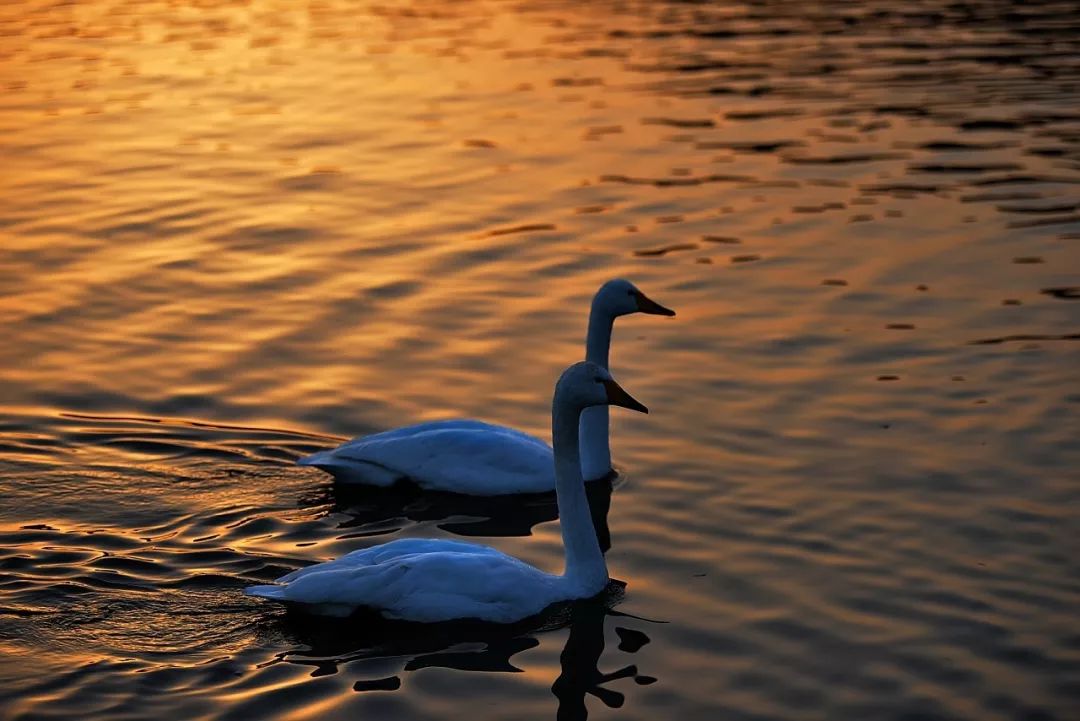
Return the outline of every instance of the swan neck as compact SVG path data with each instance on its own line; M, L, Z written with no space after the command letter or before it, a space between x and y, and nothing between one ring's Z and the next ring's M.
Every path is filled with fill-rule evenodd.
M609 439L609 410L607 406L598 406L585 409L581 415L580 426L580 445L584 478L591 481L608 475L611 470L611 461ZM594 299L589 316L586 344L586 359L607 369L609 365L609 356L614 317L600 307L598 299Z
M610 346L613 327L614 317L599 306L599 298L594 298L591 308L589 317L586 342L586 360L597 364L606 369L608 368Z
M553 412L553 441L555 465L557 502L565 551L565 567L564 576L580 597L595 595L606 586L608 579L606 564L598 542L586 494L581 469L578 432L580 410L568 406L556 397Z

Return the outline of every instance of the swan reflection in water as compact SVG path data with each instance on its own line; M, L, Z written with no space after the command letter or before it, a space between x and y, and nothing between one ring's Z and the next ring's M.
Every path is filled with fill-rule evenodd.
M300 507L325 506L325 514L338 514L345 517L338 527L344 529L355 529L351 536L359 537L384 534L400 529L403 520L415 523L434 522L440 530L466 537L530 536L534 526L559 518L555 492L486 497L424 491L414 486L402 485L386 488L362 487L351 488L337 484L327 484L315 494L300 500ZM608 476L585 484L587 498L600 547L605 553L610 547L610 535L607 518L613 491L620 483L619 478L613 473Z
M570 609L570 629L568 638L560 658L561 673L552 686L552 691L559 700L557 719L561 721L585 720L588 715L585 699L586 694L592 694L610 708L620 708L625 700L625 694L603 686L608 682L631 677L639 686L654 683L657 678L639 674L636 664L627 665L613 672L604 673L599 670L599 662L605 648L604 620L608 614L630 619L592 600L579 603ZM620 638L619 650L635 653L651 640L643 631L617 626L615 630Z
M605 625L608 617L618 619L619 651L635 653L651 640L641 629L626 627L642 621L612 609L623 597L624 583L613 580L602 594L594 598L568 603L534 618L512 625L455 622L438 624L420 624L357 616L344 623L289 612L284 618L284 632L289 639L307 648L280 653L262 666L284 663L312 666L312 678L345 671L364 677L353 683L354 692L394 691L402 687L401 673L427 668L441 668L472 672L511 673L523 671L511 662L514 655L539 646L538 634L569 626L569 634L560 657L562 671L551 687L558 701L557 720L578 721L588 718L586 695L592 695L612 709L623 706L626 694L605 685L627 678L642 686L657 681L652 677L639 674L634 663L606 673L598 668L605 649Z

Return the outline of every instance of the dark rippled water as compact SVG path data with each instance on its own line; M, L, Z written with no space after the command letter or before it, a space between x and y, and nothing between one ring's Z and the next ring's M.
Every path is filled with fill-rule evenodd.
M1080 423L1080 21L1074 3L500 2L13 2L0 8L0 719L670 718L675 719L1074 719L1080 717ZM622 318L617 325L612 368L653 415L615 414L613 449L622 474L610 497L610 593L519 628L302 623L240 592L292 569L398 536L472 536L552 570L560 567L558 524L549 498L472 505L433 496L344 496L294 458L354 435L456 414L480 417L546 435L552 379L581 353L588 298L603 279L626 275L679 316Z

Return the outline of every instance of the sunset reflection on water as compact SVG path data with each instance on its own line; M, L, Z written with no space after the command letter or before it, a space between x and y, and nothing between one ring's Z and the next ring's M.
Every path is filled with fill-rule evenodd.
M1080 146L1078 23L1070 3L895 4L454 2L17 2L0 5L0 485L0 718L320 718L461 716L551 718L565 692L587 695L590 714L623 718L1067 718L1077 699L1076 603L1077 331ZM548 437L551 385L562 368L581 358L588 302L602 281L627 276L679 317L625 317L616 324L611 370L653 414L613 413L613 455L622 475L611 500L609 570L628 586L614 609L584 609L582 623L414 650L401 638L347 637L322 656L302 629L239 592L249 583L396 536L468 536L556 571L562 543L549 507L468 509L428 498L342 500L325 477L291 461L348 437L430 419L469 415ZM559 661L574 633L604 673L638 667L602 684L617 697L586 690L593 668ZM325 672L281 660L310 653Z

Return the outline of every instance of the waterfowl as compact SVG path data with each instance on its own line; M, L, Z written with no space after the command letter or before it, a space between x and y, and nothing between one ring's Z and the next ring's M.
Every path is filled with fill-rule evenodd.
M536 615L554 603L595 596L606 588L609 580L606 564L593 527L581 470L579 423L582 411L590 407L616 405L647 413L647 408L627 394L604 368L587 360L568 367L556 384L552 405L553 462L565 559L564 573L551 574L490 547L457 541L437 539L402 539L352 552L337 559L303 568L279 578L274 584L246 587L245 594L291 604L313 614L343 617L361 609L375 611L388 618L427 623L466 619L508 624Z
M339 483L387 487L404 480L425 489L480 496L550 492L555 486L551 447L541 439L512 428L470 419L454 419L417 424L354 439L332 449L318 452L298 460L298 464L317 467L333 475ZM586 359L607 370L612 330L615 318L637 312L674 317L675 312L653 301L627 280L617 279L606 282L595 294L590 311L586 341ZM581 470L588 481L603 478L611 473L607 406L587 408L580 421Z

